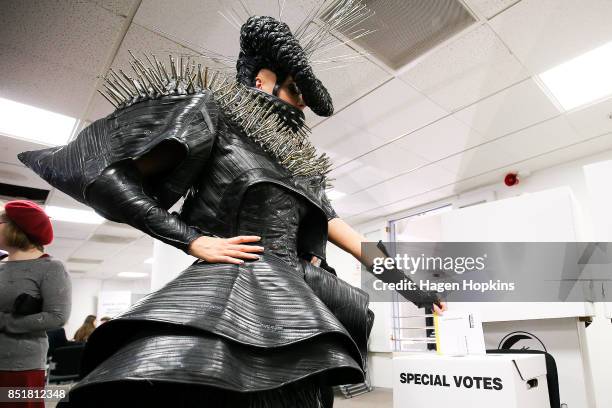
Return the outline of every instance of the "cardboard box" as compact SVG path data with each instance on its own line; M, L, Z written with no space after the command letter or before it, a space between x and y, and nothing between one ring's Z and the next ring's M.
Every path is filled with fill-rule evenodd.
M550 408L547 385L545 359L543 355L496 354L456 356L446 356L429 353L395 353L393 360L393 408L429 408L433 407L472 408Z

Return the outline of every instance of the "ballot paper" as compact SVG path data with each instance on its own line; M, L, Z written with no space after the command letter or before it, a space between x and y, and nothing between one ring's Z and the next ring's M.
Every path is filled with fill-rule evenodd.
M475 354L486 354L484 338L481 318L476 312L458 311L446 311L441 315L434 314L434 322L437 353L441 355L454 356L461 356Z

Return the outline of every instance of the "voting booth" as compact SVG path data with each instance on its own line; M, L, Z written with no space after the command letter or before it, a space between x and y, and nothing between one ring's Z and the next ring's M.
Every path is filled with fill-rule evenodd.
M547 386L545 357L541 355L518 355L498 354L451 356L438 355L434 352L422 353L394 353L393 364L393 408L425 408L447 406L462 408L550 408Z

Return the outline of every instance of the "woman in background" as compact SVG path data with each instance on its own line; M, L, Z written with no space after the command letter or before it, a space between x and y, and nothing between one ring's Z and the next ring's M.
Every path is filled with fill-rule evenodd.
M96 315L88 315L84 322L76 332L75 331L74 340L78 342L86 342L89 337L96 327L95 323L96 319Z
M0 212L0 248L8 253L7 259L0 264L0 387L45 387L45 368L48 343L46 331L62 327L69 317L71 305L71 282L63 264L44 253L43 245L49 244L53 238L52 226L48 217L40 207L31 201L9 201ZM0 403L0 407L7 408L12 407L43 408L44 402Z

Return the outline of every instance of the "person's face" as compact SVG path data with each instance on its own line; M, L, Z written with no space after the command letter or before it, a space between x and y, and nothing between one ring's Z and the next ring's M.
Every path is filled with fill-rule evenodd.
M277 96L284 101L301 110L303 110L306 106L302 98L300 91L292 77L289 75L281 85ZM255 86L260 89L270 94L272 94L276 80L276 75L273 71L264 68L260 70L256 77Z

